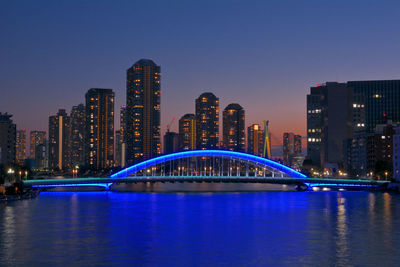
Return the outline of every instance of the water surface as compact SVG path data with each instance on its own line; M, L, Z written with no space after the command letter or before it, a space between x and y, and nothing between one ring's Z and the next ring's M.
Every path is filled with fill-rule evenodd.
M398 266L400 259L400 196L387 193L319 191L313 192L186 193L127 193L105 192L43 192L37 199L12 202L7 204L0 203L0 265L9 266L77 265L84 266L92 265L169 266L239 265L278 266L290 265L335 266Z

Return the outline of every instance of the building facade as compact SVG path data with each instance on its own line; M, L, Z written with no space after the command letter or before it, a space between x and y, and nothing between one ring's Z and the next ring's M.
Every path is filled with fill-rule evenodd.
M70 156L71 163L71 167L74 168L85 165L85 148L86 126L86 109L83 103L77 106L73 106L70 115L71 126L70 151L71 155Z
M64 109L59 109L57 114L49 117L49 168L52 169L67 170L71 168L70 161L70 147L71 138L70 140L71 133L70 122L71 124L70 118ZM36 148L35 151L35 156L41 153L36 153Z
M200 95L196 100L196 139L196 145L197 149L213 149L218 148L219 142L219 99L212 93L207 92Z
M15 163L16 159L16 124L14 124L11 118L13 115L5 113L0 113L0 164L7 165L5 166Z
M264 133L260 125L258 124L253 124L247 128L247 153L262 157L263 155Z
M323 167L328 165L340 167L344 165L344 147L345 141L353 137L353 116L352 112L353 92L345 83L329 82L325 84L315 87L311 87L311 92L307 96L307 158L312 161L312 164Z
M294 168L299 168L301 167L301 163L302 157L301 155L302 151L301 136L293 133L287 133L287 132L283 134L283 160L284 164L290 166Z
M187 150L195 150L196 148L196 119L194 114L186 114L180 118L179 123L179 146L180 150L184 151Z
M384 175L392 174L393 166L393 153L395 129L398 126L390 122L384 125L376 125L375 133L368 135L367 140L367 172L376 177L381 178L388 178Z
M161 77L160 66L157 66L152 60L146 59L141 59L135 63L132 67L127 70L127 93L126 116L126 132L124 137L126 142L126 156L127 164L133 164L137 162L157 156L161 153L161 143L160 136L161 132L160 125L160 104L161 88L160 81Z
M163 143L164 149L163 153L165 154L169 154L174 153L179 151L179 134L175 132L173 132L167 131L164 136Z
M30 152L29 156L31 159L35 159L36 152L35 151L37 146L43 144L45 144L46 140L46 131L30 131Z
M238 104L232 103L225 108L223 112L223 143L224 149L234 151L245 152L245 112L243 108Z
M122 145L121 134L121 130L117 130L116 132L115 130L115 145L114 162L115 166L122 166L121 160L122 154Z
M393 136L393 178L396 180L394 181L400 182L400 126L399 126L394 129L395 131L394 135Z
M26 129L22 129L24 130L17 130L16 135L16 162L20 165L22 166L25 165L26 153Z
M112 89L90 88L85 96L86 100L86 140L85 142L86 146L85 150L86 154L86 165L93 170L99 170L109 168L114 166L114 93Z

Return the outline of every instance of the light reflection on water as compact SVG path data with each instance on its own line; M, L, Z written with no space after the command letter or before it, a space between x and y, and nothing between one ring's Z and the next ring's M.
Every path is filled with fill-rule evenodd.
M322 266L376 265L395 266L399 263L400 227L399 212L400 196L387 193L318 191L310 192L192 193L126 193L104 192L54 192L42 193L37 199L0 204L0 265L10 266L49 265L123 265L127 264L136 266L151 265L199 266L210 265L305 265Z

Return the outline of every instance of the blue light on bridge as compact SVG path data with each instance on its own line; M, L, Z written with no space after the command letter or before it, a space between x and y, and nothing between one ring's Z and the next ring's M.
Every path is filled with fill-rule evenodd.
M108 188L114 183L77 183L73 184L46 184L32 185L32 187L39 188L43 188L62 187L101 187Z
M277 170L286 174L294 178L307 178L307 176L295 170L284 165L268 159L245 153L223 150L195 150L193 151L188 151L175 153L161 156L141 162L118 172L112 175L111 174L111 178L120 178L129 176L129 175L147 168L158 164L177 159L195 157L217 156L224 157L229 157L242 160L246 160L260 164L262 164Z
M364 184L366 183L360 184L354 184L332 183L306 183L304 184L311 188L314 187L356 187L360 188L373 187L379 187L379 185L373 184Z

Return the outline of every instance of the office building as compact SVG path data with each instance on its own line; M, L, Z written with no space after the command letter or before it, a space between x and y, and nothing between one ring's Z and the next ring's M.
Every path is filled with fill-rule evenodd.
M161 153L160 126L160 98L161 94L160 81L161 77L160 68L152 60L146 59L141 59L135 63L132 67L127 70L127 93L126 116L126 130L124 137L126 144L126 156L127 164L132 164L147 159L155 157Z
M351 89L344 83L329 82L325 84L315 87L311 87L311 92L307 96L307 158L312 161L312 164L323 167L326 165L339 167L344 164L344 145L345 141L353 137L353 115L352 111L353 93Z
M393 165L393 152L394 142L395 128L398 126L390 121L386 124L380 124L376 125L375 133L367 136L367 172L374 176L381 178L387 173L392 173Z
M219 142L219 99L213 93L207 92L200 95L196 100L196 139L196 145L197 149L213 149L218 148Z
M113 167L114 163L114 92L110 89L93 88L88 90L85 96L86 100L86 139L85 143L86 163L88 167L95 170L99 170Z
M196 119L194 114L184 114L179 121L179 147L181 151L190 150L195 150L196 148Z
M224 149L234 151L245 152L245 112L243 108L238 104L234 103L228 105L223 112L223 143Z
M390 120L395 124L400 123L400 80L376 80L374 81L351 81L347 82L348 87L352 88L355 95L362 96L362 99L365 105L365 126L367 134L373 134L378 124L386 124Z

